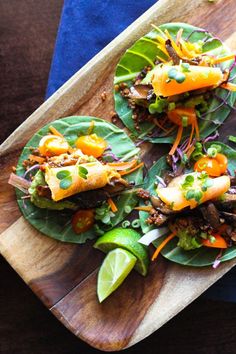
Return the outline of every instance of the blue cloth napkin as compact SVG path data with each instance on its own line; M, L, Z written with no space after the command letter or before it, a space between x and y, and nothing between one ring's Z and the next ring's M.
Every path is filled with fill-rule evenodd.
M134 1L130 0L65 0L56 42L49 78L46 96L47 98L51 95L66 81L106 45L151 6L157 1L151 0L138 0ZM205 292L203 296L217 300L232 301L236 301L236 294L235 290L236 278L236 268L235 268Z

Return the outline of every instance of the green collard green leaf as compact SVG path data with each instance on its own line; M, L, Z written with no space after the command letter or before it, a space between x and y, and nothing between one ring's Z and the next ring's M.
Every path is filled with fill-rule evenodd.
M154 67L156 58L168 59L158 46L157 34L160 34L158 30L154 29L134 43L124 54L121 58L117 66L114 79L114 84L118 84L124 82L131 87L132 82L143 69L146 66ZM199 126L201 138L205 138L218 129L228 116L231 110L230 106L233 107L236 99L236 92L227 92L229 91L219 88L214 91L216 95L209 98L204 111L204 117L199 118ZM180 28L183 28L183 38L187 39L191 42L198 42L204 52L210 52L211 55L217 55L222 56L227 55L230 51L219 39L215 38L208 32L190 25L182 23L168 23L160 26L161 31L167 29L171 35L175 38ZM127 99L121 96L119 92L114 91L115 106L115 110L127 128L131 131L133 136L137 138L143 138L153 143L173 143L176 136L176 130L171 133L171 135L162 137L148 137L148 133L150 133L154 127L153 123L147 122L140 124L141 132L136 130L132 116L132 110L128 105ZM232 61L227 61L219 65L224 69L231 66ZM183 140L189 136L190 131L187 127L183 135ZM230 78L236 74L236 67L231 71ZM152 106L150 112L153 113L160 112L157 110L153 110L154 106ZM229 105L225 105L222 100L226 100ZM184 68L183 72L188 69Z
M157 177L157 176L161 176L164 170L165 171L169 169L169 168L166 161L166 156L162 156L148 171L148 173L144 180L144 184L143 189L147 190L149 191L151 195L157 195L156 190L156 186L157 188L156 182L158 182ZM140 223L141 221L141 227L144 234L153 229L157 228L152 225L147 224L146 220L149 214L147 212L141 211L139 213Z
M177 246L178 240L177 236L168 243L161 252L162 255L169 260L179 264L184 265L198 267L208 266L213 264L216 258L219 253L219 249L215 249L206 247L201 247L197 249L188 251L184 251L181 247ZM147 177L144 181L144 188L149 190L151 194L155 193L156 186L155 185L156 175L161 175L161 172L169 168L167 164L164 157L161 157L151 168ZM227 156L228 160L228 168L231 174L233 174L236 167L236 151L230 147L222 143L217 141L205 143L205 147L208 148L213 145L217 145L221 147L221 152ZM224 250L221 259L222 262L229 260L236 257L236 246L233 246L228 249ZM149 225L145 222L148 214L140 211L140 219L143 233L145 233L154 228ZM165 239L166 235L154 242L155 248Z
M40 170L37 180L31 184L31 199L33 198L34 204L28 199L22 199L23 193L18 190L16 191L18 204L22 213L32 226L44 234L55 239L66 242L79 243L83 243L87 240L97 237L97 224L91 229L86 232L79 235L74 232L71 225L71 221L76 205L68 199L62 201L56 202L46 198L39 197L35 192L38 184L44 185L45 181ZM128 136L120 129L114 125L101 119L87 116L72 116L55 121L45 126L36 133L25 146L19 159L17 167L17 175L22 176L25 171L22 165L23 161L28 158L32 148L38 147L40 139L48 133L49 125L53 125L66 139L73 148L78 137L79 136L88 134L89 129L91 126L91 121L95 122L93 132L107 141L113 152L117 157L125 161L135 155L139 155L139 150ZM128 213L124 210L124 206L129 206L131 211L138 201L134 192L113 199L119 210L115 215L111 214L111 227L120 222ZM67 172L63 170L56 174L61 183L61 187L67 188L71 182L71 177ZM142 183L142 168L125 177L128 180L133 180L138 184ZM80 166L78 173L81 173L85 179L87 175L87 169ZM35 205L43 206L43 208ZM102 225L99 225L100 230Z

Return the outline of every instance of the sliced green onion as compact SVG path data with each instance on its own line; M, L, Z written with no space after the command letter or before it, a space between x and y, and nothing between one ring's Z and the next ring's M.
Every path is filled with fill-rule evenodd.
M207 155L210 157L214 158L217 154L218 152L216 148L211 148L211 147L207 149Z
M189 117L185 116L180 117L182 118L182 125L183 127L187 127L188 125L188 118Z
M213 144L209 147L212 148L216 149L218 153L221 152L221 146L217 144Z
M125 214L126 212L127 214L131 212L132 210L132 208L131 207L127 205L127 206L124 207Z
M126 228L130 226L130 221L126 220L122 222L122 228Z
M141 223L140 224L140 220L138 219L136 219L132 221L131 226L134 228L139 228Z
M212 243L213 243L217 240L216 239L214 236L210 235L209 237L209 241Z

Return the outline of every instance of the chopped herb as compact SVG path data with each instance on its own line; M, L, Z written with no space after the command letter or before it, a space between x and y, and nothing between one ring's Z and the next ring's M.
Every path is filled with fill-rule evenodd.
M64 190L68 189L71 185L72 184L72 180L71 173L67 170L61 170L63 171L59 171L56 175L56 176L60 181L60 185L59 183L60 188Z
M208 172L202 171L198 177L197 178L197 179L205 181L203 180L205 180L209 177L207 173Z
M203 192L204 192L210 187L214 184L213 183L212 179L207 178L202 184L201 188Z
M195 199L195 190L193 189L191 189L187 191L185 196L186 200Z
M65 190L69 188L71 186L72 182L72 178L73 177L69 176L65 178L60 181L60 185L59 183L61 189Z
M175 102L170 102L168 105L168 111L171 111L175 109L176 107L176 106Z
M188 63L182 63L181 66L182 72L190 72L190 64Z
M63 180L63 179L68 177L70 176L70 172L67 170L63 170L59 171L56 175L56 176L59 180Z
M191 189L187 191L185 196L186 200L190 200L193 199L198 203L199 203L203 195L203 193L199 190L198 190Z
M196 190L198 191L195 191L195 198L193 199L195 199L197 203L199 203L203 195L203 194L200 190Z
M86 179L87 179L88 170L84 167L82 166L78 166L78 173L81 178Z
M184 190L188 189L190 186L191 188L194 182L194 176L190 175L189 175L187 176L186 176L184 181L181 186Z
M228 138L229 141L236 143L236 136L230 135Z
M179 71L175 68L171 68L168 72L168 78L171 79L175 80L178 83L182 83L186 78L185 74Z
M155 101L155 102L150 104L148 109L151 114L158 113L162 113L165 109L167 107L168 103L166 99L162 99L157 97Z

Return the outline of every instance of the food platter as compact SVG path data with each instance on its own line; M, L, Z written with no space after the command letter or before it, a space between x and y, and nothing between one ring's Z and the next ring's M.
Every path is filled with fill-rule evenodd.
M75 115L94 115L111 121L114 109L112 92L114 69L122 53L137 39L150 30L151 23L159 24L174 21L188 21L191 17L191 24L206 28L222 38L231 48L235 50L234 22L234 1L219 1L214 4L201 0L197 1L160 1L155 5L77 73L73 77L22 124L1 146L1 160L2 168L1 183L2 211L0 249L1 253L58 319L74 333L91 345L103 350L119 350L134 344L150 334L174 316L236 264L235 260L224 263L216 271L209 268L198 269L186 268L172 264L163 259L152 265L150 273L144 281L138 274L132 274L129 281L123 284L116 294L103 304L99 305L96 298L96 273L103 255L91 247L91 242L81 245L63 244L44 236L30 226L19 213L14 194L10 186L6 185L11 166L15 164L24 145L37 130L46 124L59 118ZM143 157L148 167L152 162L149 157L155 153L157 159L166 150L154 148L146 142L143 149ZM220 132L223 142L232 131L231 124L236 117L232 115ZM100 96L106 90L107 98L104 102Z

